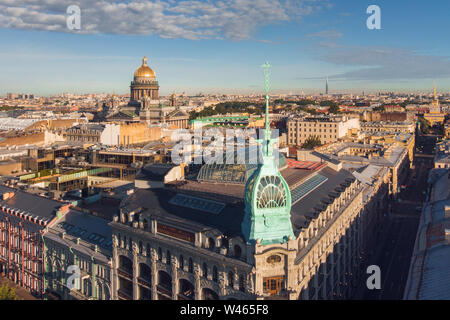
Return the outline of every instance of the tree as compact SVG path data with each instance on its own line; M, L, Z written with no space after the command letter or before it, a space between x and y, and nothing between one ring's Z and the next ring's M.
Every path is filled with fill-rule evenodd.
M321 141L319 137L314 135L315 136L311 136L307 138L305 142L302 146L302 148L307 149L313 149L316 147L321 145Z
M15 292L15 289L8 286L8 284L5 284L0 287L0 300L17 300L19 299Z
M420 129L423 134L428 134L430 131L431 125L429 121L427 119L423 118L420 117L418 120L420 123Z
M340 110L338 106L337 105L333 105L329 107L328 112L334 114L340 113Z
M385 112L385 108L384 105L382 106L378 106L373 108L373 111L378 112Z

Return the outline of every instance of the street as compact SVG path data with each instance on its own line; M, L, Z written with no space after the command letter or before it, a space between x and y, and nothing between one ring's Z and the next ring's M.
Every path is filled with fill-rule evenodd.
M381 228L380 243L374 250L374 254L368 258L368 265L376 265L380 267L381 275L381 289L377 289L369 290L366 285L366 280L370 274L362 278L354 299L375 300L398 300L402 299L408 275L411 257L414 246L422 206L426 196L428 171L433 167L433 153L436 137L431 135L423 136L416 135L416 146L421 153L414 156L414 169L409 171L406 181L406 188L401 190L398 196L398 201L392 202L391 212L385 215Z

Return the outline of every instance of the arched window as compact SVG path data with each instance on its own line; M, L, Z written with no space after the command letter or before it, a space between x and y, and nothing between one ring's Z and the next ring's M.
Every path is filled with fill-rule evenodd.
M147 243L146 248L146 256L149 257L151 256L151 252L149 243Z
M213 238L209 238L208 241L208 248L213 249L215 248L215 240Z
M213 280L214 282L218 282L218 271L216 266L214 266L213 269Z
M234 275L232 271L231 271L229 272L228 273L228 286L233 287L234 285Z
M162 261L162 250L159 246L158 251L158 260L161 261Z
M208 271L207 264L205 263L203 263L203 269L202 267L203 271L202 269L203 273L203 277L205 277L205 279L208 275Z
M131 250L133 249L132 243L132 239L130 236L129 240L129 244L128 247L129 245L128 249Z
M194 267L193 269L193 263L192 258L189 258L188 267L190 273L194 273L193 272Z
M235 258L239 259L241 257L242 253L241 247L239 245L235 245L234 248L234 254Z
M118 234L118 245L120 248L122 244L121 243L121 236L122 235Z
M277 255L271 255L271 256L267 258L267 263L272 264L281 262L281 257Z
M167 251L166 262L166 264L170 265L171 263L171 253L168 249Z
M180 255L179 263L180 267L180 269L184 269L184 259L182 255Z
M143 222L143 228L146 232L148 229L148 223L146 219L144 219Z
M139 241L139 254L141 254L142 256L143 252L143 246L142 241Z

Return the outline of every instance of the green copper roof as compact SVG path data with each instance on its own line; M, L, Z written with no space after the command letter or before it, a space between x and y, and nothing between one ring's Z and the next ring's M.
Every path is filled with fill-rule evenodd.
M242 234L247 242L252 243L258 242L262 245L279 243L283 243L295 238L290 220L291 200L291 195L289 187L279 171L275 160L273 144L277 143L277 139L272 139L268 116L270 75L270 65L267 61L263 66L264 70L266 98L265 123L265 131L264 138L257 141L262 149L262 161L252 175L247 181L245 189L245 214L244 219L241 225Z

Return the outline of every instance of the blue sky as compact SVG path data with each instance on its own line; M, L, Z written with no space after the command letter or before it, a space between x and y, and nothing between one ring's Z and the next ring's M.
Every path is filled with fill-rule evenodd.
M320 0L298 0L146 1L96 1L42 0L38 2L27 0L0 0L0 95L9 92L25 92L46 95L64 92L87 93L114 92L127 94L134 70L140 65L142 56L146 55L159 80L162 94L186 91L190 94L201 92L242 93L262 92L263 79L260 66L266 59L272 63L272 91L283 93L320 92L324 90L325 77L329 76L330 92L368 92L382 90L405 91L420 91L431 90L434 78L438 81L438 91L450 91L450 21L448 17L450 0L423 1L419 0L350 0L342 1ZM72 4L78 4L81 9L81 30L69 30L66 26L66 8ZM366 28L367 6L375 4L381 8L381 30L370 30Z

